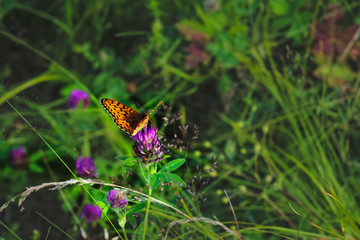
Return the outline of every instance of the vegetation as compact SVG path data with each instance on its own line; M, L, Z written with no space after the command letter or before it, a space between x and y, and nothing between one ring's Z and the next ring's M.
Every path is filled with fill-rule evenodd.
M282 0L260 1L247 0L159 1L100 1L94 0L38 1L1 0L0 5L0 40L1 44L0 95L2 142L0 146L0 205L0 239L7 239L152 239L360 239L359 181L360 91L360 1L290 1ZM135 137L120 130L100 103L101 98L113 99L138 111L148 113L162 100L162 104L151 114L148 124ZM19 206L9 201L19 200ZM128 116L122 123L133 119ZM138 126L143 120L135 119Z

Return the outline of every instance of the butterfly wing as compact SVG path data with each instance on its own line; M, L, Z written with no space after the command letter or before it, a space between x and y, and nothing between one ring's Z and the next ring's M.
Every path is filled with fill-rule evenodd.
M149 114L140 114L139 119L136 123L136 124L132 125L134 126L134 130L132 134L130 135L134 136L143 128L146 126L147 126L149 119Z
M103 107L106 109L113 119L115 124L127 133L133 136L140 130L145 126L146 126L149 118L149 114L140 114L130 107L115 100L103 98L100 101Z
M148 114L138 114L138 116L134 116L133 118L122 119L120 118L114 118L114 123L126 132L131 135L134 136L144 127L147 125L149 118Z

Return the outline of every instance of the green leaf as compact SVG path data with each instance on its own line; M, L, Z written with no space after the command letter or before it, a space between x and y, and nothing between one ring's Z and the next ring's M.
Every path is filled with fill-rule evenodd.
M151 174L150 181L150 186L154 189L158 187L163 180L165 176L163 173L156 173L152 175Z
M323 65L319 67L315 70L315 73L319 76L328 80L329 83L332 83L332 85L339 85L344 84L344 81L354 81L358 75L352 71L348 66L339 64L334 64L332 65Z
M44 172L44 170L41 166L36 163L32 162L34 163L30 163L29 165L29 169L33 172L36 173L40 173Z
M133 158L130 158L126 160L125 159L124 164L127 166L133 166L137 163L137 159Z
M177 175L169 173L166 173L164 178L165 182L167 182L171 184L175 184L181 186L186 186L185 182Z
M107 82L108 79L112 77L110 72L103 72L96 76L93 82L93 88L94 94L98 94L103 92L106 85L103 83Z
M135 231L133 235L132 240L136 240L143 239L143 234L145 234L144 231L144 222L145 221L141 222Z
M31 162L35 162L40 161L43 157L43 152L39 152L41 151L33 153L29 156L29 161Z
M230 160L234 160L236 153L237 149L236 151L236 142L230 139L228 139L225 146L225 154Z
M166 155L163 157L163 161L164 160L171 157L171 155Z
M97 201L97 206L101 208L102 209L106 207L106 204L105 203L101 201Z
M157 177L158 173L154 173L156 174L153 174L150 176L149 183L152 188L154 188L154 186L157 180Z
M108 207L105 207L102 209L102 213L101 218L104 218L109 208Z
M127 213L139 213L144 207L145 209L146 204L142 202L135 204L134 206L129 209Z
M124 228L126 223L126 215L122 215L124 216L120 219L119 217L118 223L120 227Z
M135 226L136 222L134 215L128 212L126 215L128 218L129 223L133 226Z
M185 159L181 158L183 159L177 159L170 162L165 165L159 172L171 172L175 170L181 166L185 161Z
M119 160L124 161L128 159L136 159L133 157L120 156L116 156L115 159Z
M233 88L233 84L232 80L227 74L223 74L219 79L218 84L218 91L223 95L228 94Z
M284 15L289 12L289 5L287 0L273 0L269 1L271 9L274 13L276 15L280 16Z
M124 165L128 166L132 166L136 164L137 163L137 159L133 157L128 157L119 156L115 157L116 159L121 160L122 160Z

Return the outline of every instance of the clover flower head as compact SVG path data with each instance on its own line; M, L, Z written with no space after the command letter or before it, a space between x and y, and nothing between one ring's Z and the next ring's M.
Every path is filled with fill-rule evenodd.
M96 167L94 161L89 157L84 157L84 158L79 156L76 161L76 166L77 172L79 176L88 178L92 178L96 176Z
M125 207L127 203L127 201L125 193L119 189L116 188L108 192L108 194L107 199L109 203L112 208L117 208L121 209Z
M74 89L71 93L68 101L67 104L70 109L75 109L82 99L83 103L82 107L85 108L90 104L89 98L89 94L87 92L80 90Z
M153 162L158 162L164 157L165 149L164 145L159 141L157 133L158 129L151 124L150 123L150 127L148 127L144 128L140 131L133 137L132 138L136 141L133 146L133 150L135 155L143 161L148 163Z
M101 209L97 206L96 205L92 205L89 203L87 203L83 209L81 214L81 218L85 219L88 222L95 221L101 218L102 213Z

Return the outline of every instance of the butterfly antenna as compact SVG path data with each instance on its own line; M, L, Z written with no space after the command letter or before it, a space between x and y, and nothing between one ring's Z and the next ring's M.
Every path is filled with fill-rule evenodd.
M150 116L154 111L155 110L157 109L159 105L163 103L162 99L158 104L149 114Z
M154 127L155 127L155 126L149 117L149 120Z

